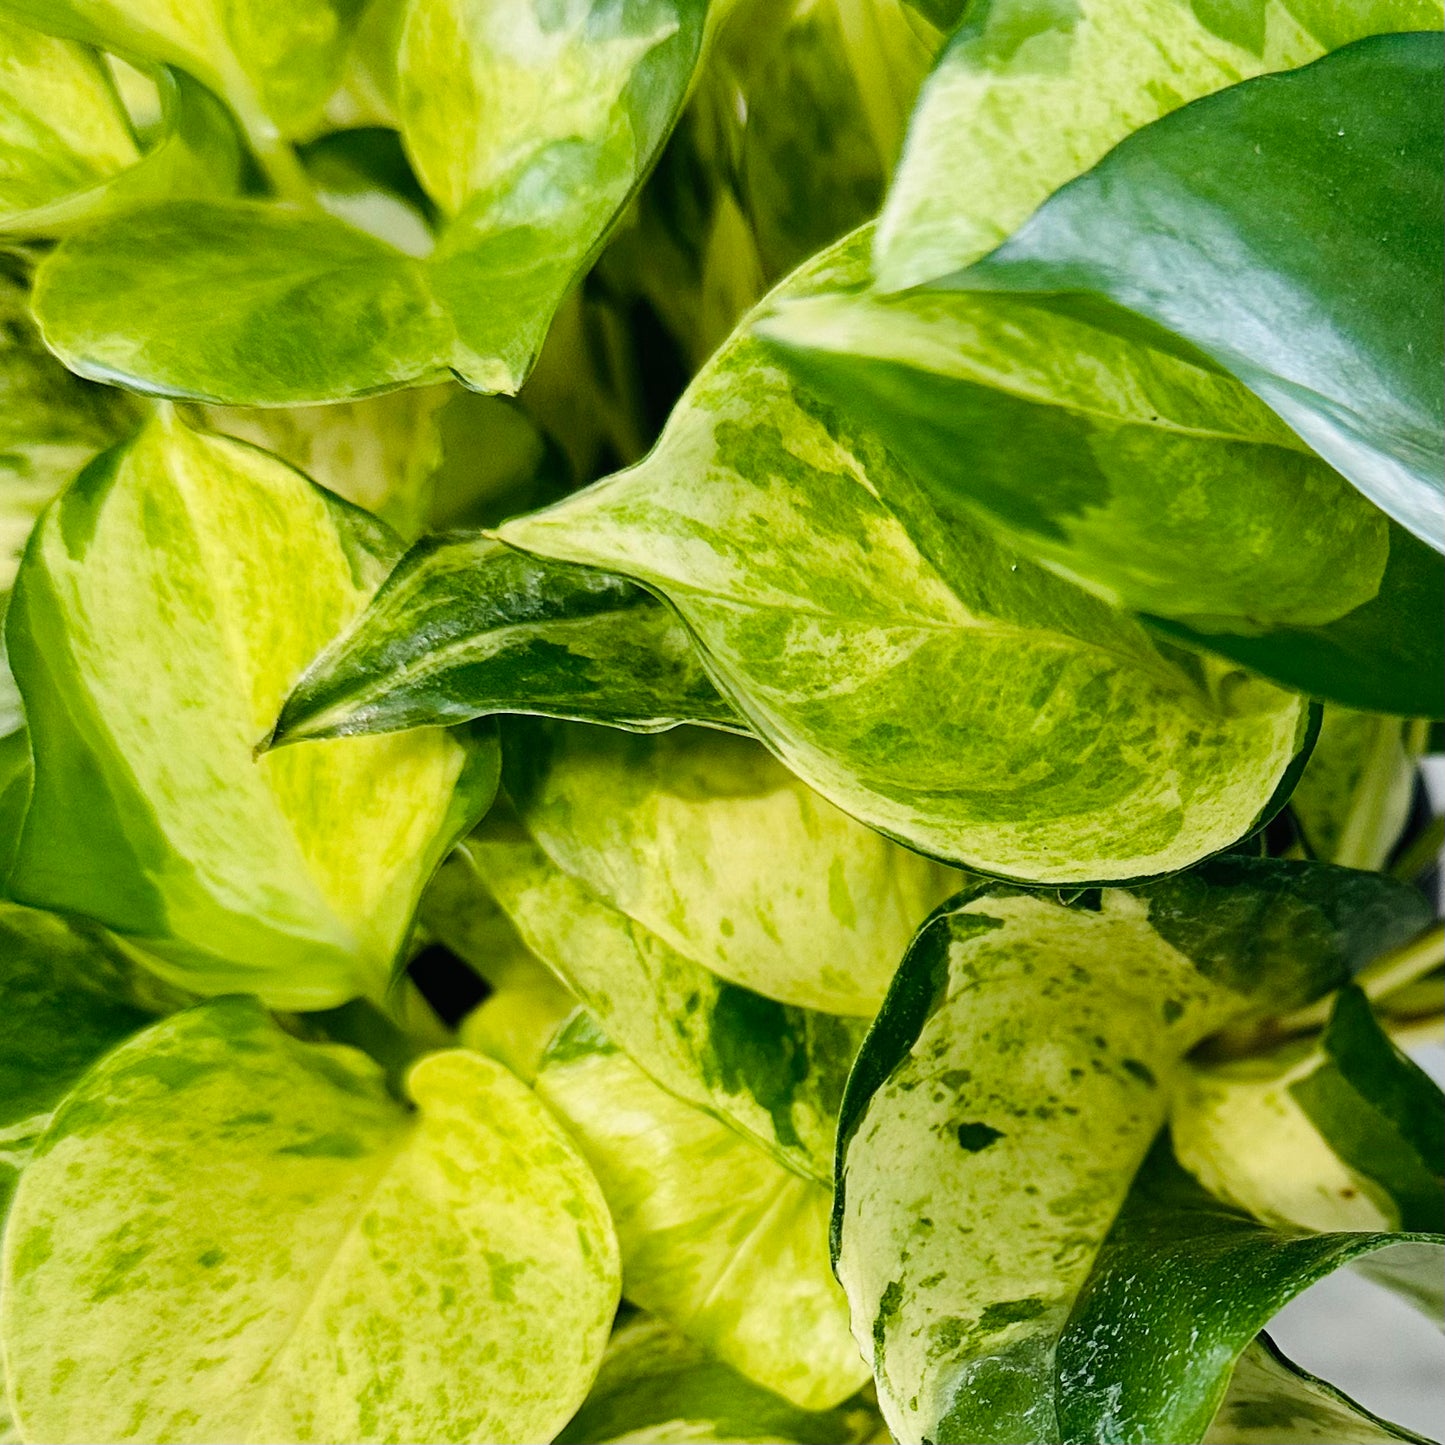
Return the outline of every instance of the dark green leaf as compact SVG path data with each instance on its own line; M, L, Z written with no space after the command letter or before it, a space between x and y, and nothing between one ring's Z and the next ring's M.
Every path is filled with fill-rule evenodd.
M1441 36L1422 33L1365 38L1295 72L1253 79L1185 107L1129 137L1091 171L1058 192L1008 241L952 283L970 287L1098 294L1190 341L1251 388L1309 444L1383 509L1438 550L1445 550L1445 448L1442 444L1442 206L1445 202L1445 134Z
M685 630L666 606L632 582L593 570L533 559L480 536L429 537L407 553L357 622L308 668L282 709L272 744L444 724L501 712L529 713L652 731L691 721L743 731L741 721L712 685Z

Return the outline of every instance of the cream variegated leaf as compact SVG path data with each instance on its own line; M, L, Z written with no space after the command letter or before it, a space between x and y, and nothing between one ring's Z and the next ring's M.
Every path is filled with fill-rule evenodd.
M106 454L47 512L20 574L8 621L11 657L33 731L36 783L10 884L12 895L38 906L89 916L142 943L168 978L202 993L255 991L275 1007L327 1007L358 995L383 996L422 885L455 837L485 808L496 782L496 744L488 738L438 733L339 742L256 756L294 677L324 641L362 609L401 548L393 533L265 452L185 426L162 413L131 442Z
M351 1048L300 1043L282 1032L252 1000L227 998L190 1010L153 1027L110 1054L63 1104L25 1171L6 1236L2 1326L12 1402L28 1438L167 1441L536 1440L551 1438L583 1399L602 1356L618 1296L617 1241L597 1183L563 1131L531 1092L497 1063L459 1050L427 1056L406 1075L407 1106L388 1092L380 1068Z
M741 1374L809 1412L835 1407L864 1385L868 1373L849 1332L847 1301L832 1274L827 1247L830 1191L791 1172L732 1128L663 1090L602 1034L588 1015L580 1014L552 1041L535 1085L541 1098L563 1119L599 1179L619 1235L625 1296L674 1326Z

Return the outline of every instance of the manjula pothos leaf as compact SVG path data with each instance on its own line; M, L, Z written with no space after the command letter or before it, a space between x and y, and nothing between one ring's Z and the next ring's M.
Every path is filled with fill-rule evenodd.
M1094 597L1012 552L962 517L946 522L869 431L799 387L749 332L749 319L694 380L648 459L546 510L503 524L497 536L526 552L620 572L663 596L687 625L718 688L790 770L845 812L919 850L981 872L1045 882L1083 882L1153 875L1186 865L1237 841L1283 801L1312 724L1308 703L1218 662L1179 654ZM865 230L804 266L775 293L772 304L866 282L869 236Z
M523 0L414 0L402 18L395 61L396 112L408 159L443 220L433 246L421 235L422 254L412 254L307 204L304 179L282 201L166 202L101 223L66 241L43 265L35 306L49 342L74 371L158 394L236 404L292 405L349 398L454 374L476 390L515 392L530 368L553 312L647 172L684 99L701 44L705 0L637 0L623 6L579 0L555 8Z
M164 977L200 993L253 991L275 1008L319 1008L385 992L420 889L441 856L485 808L495 787L498 753L491 737L432 731L395 738L347 740L255 756L290 684L319 646L359 613L402 549L390 530L254 447L191 429L163 411L132 440L98 457L42 518L20 571L8 619L9 650L32 730L34 787L9 885L13 898L92 918L143 944Z
M89 1073L57 1112L23 1174L5 1238L2 1334L18 1426L32 1439L309 1441L403 1439L461 1442L550 1439L582 1401L603 1354L618 1296L617 1244L605 1204L590 1171L546 1108L498 1063L462 1050L429 1055L405 1079L411 1110L387 1091L379 1067L352 1048L301 1043L283 1033L251 999L219 999L169 1018L120 1046Z
M586 1013L578 1013L557 1035L544 1056L536 1085L538 1094L564 1122L599 1180L619 1236L625 1296L697 1341L741 1374L806 1410L832 1409L857 1391L869 1376L849 1330L848 1303L832 1273L826 1245L830 1190L787 1169L734 1129L662 1089L606 1038Z
M1445 553L1445 421L1441 400L1442 208L1445 204L1445 39L1437 31L1362 38L1294 72L1257 78L1187 105L1124 140L1093 169L1056 193L1009 240L952 282L963 287L1096 294L1184 339L1245 383L1315 450L1389 514L1436 549ZM1319 225L1320 194L1329 196L1329 225Z
M937 912L910 948L850 1079L841 1115L834 1234L837 1270L852 1304L855 1334L871 1361L889 1428L903 1441L1186 1439L1176 1434L1078 1433L1055 1351L1132 1177L1166 1118L1188 1051L1232 1020L1287 1010L1338 985L1375 954L1414 935L1429 921L1429 905L1413 890L1381 877L1317 864L1234 857L1152 885L1086 894L1072 907L996 885L969 890ZM1185 1350L1197 1385L1217 1403L1233 1360L1272 1310L1209 1367ZM1145 1381L1129 1410L1163 1408ZM1095 1372L1093 1382L1104 1393L1120 1376ZM1153 1288L1168 1291L1168 1271L1150 1275Z
M1445 664L1445 561L1319 459L1252 391L1163 336L1131 334L1071 298L929 291L887 296L844 286L831 293L791 300L784 292L759 327L800 380L879 438L920 484L945 525L967 535L983 524L1048 569L1141 618L1153 632L1211 652L1303 692L1346 705L1417 716L1440 713L1438 679Z

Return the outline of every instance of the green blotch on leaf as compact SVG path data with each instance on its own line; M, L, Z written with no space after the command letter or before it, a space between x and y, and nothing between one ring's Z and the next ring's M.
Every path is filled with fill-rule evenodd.
M1004 1136L1002 1132L982 1122L973 1121L958 1125L956 1132L959 1144L968 1152L975 1153L982 1151Z

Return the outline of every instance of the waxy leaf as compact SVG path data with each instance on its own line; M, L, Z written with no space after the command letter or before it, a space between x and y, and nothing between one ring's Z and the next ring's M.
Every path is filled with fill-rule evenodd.
M649 459L542 512L501 526L500 539L534 554L618 571L661 593L688 625L715 681L760 737L800 779L853 817L922 851L982 872L1049 882L1081 882L1159 874L1229 846L1277 807L1310 728L1307 704L1232 670L1161 651L1137 623L1007 549L960 517L944 525L912 481L865 429L799 388L744 325L693 382ZM774 303L866 282L868 234L862 231L793 274Z
M403 738L350 740L257 757L253 754L299 670L321 645L359 613L401 549L395 535L269 455L243 444L192 430L162 413L131 442L99 457L44 517L22 567L8 618L10 653L32 728L36 781L9 887L19 901L91 917L142 943L166 978L198 992L257 991L272 1007L320 1008L384 993L421 887L440 857L489 802L497 773L494 741L432 731Z
M1431 1255L1438 1273L1445 1236L1362 1232L1311 1234L1277 1232L1209 1195L1174 1162L1165 1134L1145 1162L1098 1257L1057 1346L1057 1388L1060 1440L1193 1442L1201 1439L1225 1396L1233 1363L1278 1310L1311 1284L1349 1261L1382 1251Z
M1445 563L1309 450L1246 386L1159 343L1121 335L1060 300L929 292L897 297L846 293L787 302L758 329L784 347L788 363L805 383L876 434L920 483L946 523L970 530L981 520L1029 556L1186 643L1201 646L1303 692L1346 704L1406 714L1433 715L1442 707L1437 679L1445 665Z
M1290 800L1290 809L1311 852L1324 860L1355 868L1383 869L1406 827L1412 806L1418 759L1426 749L1427 723L1355 712L1344 708L1325 707L1317 743Z
M804 1411L751 1382L660 1321L640 1315L616 1328L591 1393L571 1422L556 1437L557 1445L618 1445L646 1441L650 1445L826 1445L857 1445L876 1438L877 1412L856 1403L825 1412Z
M282 1033L252 1000L226 998L177 1015L118 1048L87 1076L58 1112L21 1179L5 1240L3 1332L13 1405L22 1431L34 1439L469 1441L549 1439L582 1401L603 1353L619 1291L616 1240L596 1181L544 1106L499 1064L460 1050L427 1056L406 1077L412 1111L388 1093L378 1066L348 1047L303 1044Z
M1003 245L956 281L965 287L1098 294L1184 338L1246 384L1313 448L1385 511L1440 551L1445 551L1445 448L1442 442L1442 208L1445 204L1444 37L1425 33L1363 39L1295 73L1258 78L1187 106L1126 139L1091 171L1063 189Z
M727 981L679 952L556 865L515 820L498 807L466 845L480 875L531 950L558 973L615 1042L667 1091L733 1125L795 1172L825 1183L831 1176L836 1118L844 1084L864 1030L861 1021L785 1005Z
M733 1129L662 1089L605 1037L584 1012L568 1023L545 1054L536 1085L538 1094L566 1124L599 1180L619 1236L625 1296L677 1328L747 1377L808 1411L834 1407L861 1387L869 1375L849 1332L848 1304L831 1271L827 1245L830 1192L819 1183L798 1177Z
M1228 1393L1204 1436L1204 1445L1392 1445L1397 1442L1432 1445L1426 1438L1374 1416L1332 1386L1306 1372L1284 1357L1264 1333L1241 1354L1230 1381Z
M798 1007L869 1018L876 1013L908 942L925 916L966 881L960 873L898 846L843 814L800 782L756 742L688 728L646 739L598 727L519 728L506 732L506 787L526 829L552 862L674 950L735 984Z
M1415 934L1427 921L1428 907L1415 891L1380 877L1321 865L1234 857L1153 885L1087 895L1072 907L999 887L963 894L925 926L909 951L855 1067L841 1113L834 1226L837 1270L852 1305L855 1333L873 1365L885 1417L900 1440L1182 1439L1167 1433L1135 1437L1060 1434L1054 1382L1054 1346L1138 1165L1165 1118L1188 1051L1233 1019L1291 1009L1335 986L1374 954Z
M148 392L230 404L294 405L344 399L455 375L477 390L515 392L531 367L555 309L647 172L683 101L701 43L704 0L644 0L622 7L582 0L558 10L526 0L416 0L406 8L397 63L398 112L407 154L444 220L434 250L417 257L318 211L256 202L163 205L132 212L65 242L45 263L36 304L48 341L74 371Z
M1182 0L1079 0L1043 8L1029 0L996 0L969 8L927 82L912 121L903 158L880 222L877 259L880 284L889 291L937 281L967 266L1002 241L1058 188L1086 170L1126 136L1187 102L1254 76L1305 64L1335 48L1376 32L1440 29L1445 12L1438 0L1379 0L1341 5L1328 0L1243 0L1225 6Z
M1217 1196L1230 1200L1267 1222L1316 1230L1445 1229L1445 1095L1418 1066L1395 1048L1374 1017L1363 993L1351 986L1340 991L1326 1028L1317 1043L1283 1047L1275 1057L1191 1070L1170 1115L1175 1151L1181 1163Z
M689 721L741 730L744 725L712 685L685 630L668 609L643 588L616 576L526 557L483 537L460 535L424 539L403 558L361 618L308 668L280 714L274 744L451 723L500 712L542 714L650 732Z

